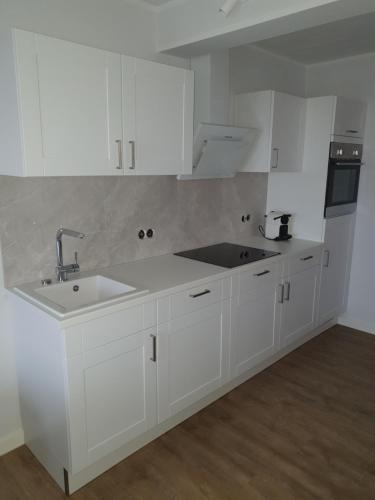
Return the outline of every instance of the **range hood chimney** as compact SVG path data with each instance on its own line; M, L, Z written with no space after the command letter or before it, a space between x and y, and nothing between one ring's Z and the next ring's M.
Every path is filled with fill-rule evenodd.
M195 179L233 177L238 169L245 155L255 138L256 130L242 127L234 127L230 125L230 93L229 70L229 51L226 50L191 58L191 68L195 73L194 118L194 136L193 169L192 175L185 175L177 177L182 180Z

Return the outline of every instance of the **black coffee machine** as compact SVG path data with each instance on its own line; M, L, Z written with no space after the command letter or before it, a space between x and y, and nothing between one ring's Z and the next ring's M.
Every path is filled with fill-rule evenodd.
M289 220L291 216L291 214L283 214L279 216L274 218L274 220L276 220L280 219L279 235L274 239L277 241L283 241L291 239L292 237L293 236L288 233L289 227L288 229Z

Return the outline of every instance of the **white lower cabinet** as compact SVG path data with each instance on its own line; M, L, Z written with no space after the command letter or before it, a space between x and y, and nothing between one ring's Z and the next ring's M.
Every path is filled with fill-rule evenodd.
M69 399L72 460L72 470L77 471L97 461L146 431L156 424L156 363L155 352L156 328L139 332L86 352L68 360Z
M263 266L252 271L243 273L233 279L234 287L237 291L232 299L231 314L231 329L230 364L231 378L235 378L253 367L277 351L279 342L278 333L278 318L279 314L278 297L278 291L281 274L279 265Z
M261 363L270 362L279 349L303 338L315 325L316 293L319 274L320 246L306 253L283 261L272 260L235 270L224 277L144 303L136 301L112 312L107 309L93 312L79 320L68 320L63 324L20 298L16 298L15 328L20 399L26 443L63 489L69 483L71 493L167 429L178 423L204 405L204 401L224 393L253 373Z
M292 342L297 340L313 329L315 324L317 287L319 275L319 267L315 266L287 277L282 284L282 293L280 299L282 303L281 309L280 328L280 346L284 347Z
M209 305L203 305L209 295L216 292L208 285L203 291L189 294L186 303L186 311L190 310L193 304L198 306L202 300L202 307L172 319L166 323L158 326L158 391L158 418L160 422L174 415L198 401L225 383L228 376L228 362L227 358L229 330L229 300L221 300L221 293L218 299L219 301ZM178 300L179 308L182 304Z
M347 297L352 250L355 215L353 214L347 215L326 220L325 229L325 238L321 272L319 302L318 323L322 324L331 319L340 315L345 309Z

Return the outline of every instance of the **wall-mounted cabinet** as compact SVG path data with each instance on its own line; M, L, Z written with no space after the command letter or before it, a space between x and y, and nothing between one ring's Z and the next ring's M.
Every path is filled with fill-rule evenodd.
M349 137L354 143L356 138L359 139L363 139L365 126L366 114L366 104L360 101L334 96L334 114L332 122L332 126L331 135L340 136L335 140L340 141L340 137Z
M287 94L273 91L261 91L250 93L235 95L234 106L235 124L239 126L256 128L258 132L252 148L244 162L241 170L247 172L268 172L272 171L283 172L294 172L302 169L303 142L304 138L305 99Z
M127 57L122 55L15 29L14 34L19 115L23 161L23 165L14 175L39 176L107 175L142 174L182 174L191 172L192 164L193 94L193 75L191 71Z
M148 175L161 175L188 174L192 172L193 114L193 72L144 60L122 56L123 79L124 151L125 155L124 170L125 174Z

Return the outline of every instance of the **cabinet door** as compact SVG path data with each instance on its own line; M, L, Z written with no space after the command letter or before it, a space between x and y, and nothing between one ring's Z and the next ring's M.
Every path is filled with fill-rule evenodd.
M192 169L193 99L193 75L191 71L124 56L122 60L123 68L124 101L123 106L124 123L125 169L125 174L163 175L191 173Z
M322 263L319 302L318 323L321 324L337 316L342 313L345 306L350 267L354 225L354 217L352 214L346 216L329 219L326 220L325 239L324 253Z
M366 107L364 103L354 100L340 97L336 97L336 102L333 135L346 136L357 138L363 138L366 114Z
M222 385L227 380L227 346L229 331L229 301L216 303L188 314L179 317L163 325L158 325L158 418L160 422L186 408L199 400Z
M121 173L119 161L119 149L122 136L121 56L116 54L28 32L15 31L18 82L25 165L25 175L67 176L78 175L115 175Z
M302 169L305 111L305 99L291 95L275 92L274 96L271 149L271 171L276 171L280 172L285 171L298 171Z
M70 416L72 465L73 473L91 464L122 446L147 430L156 423L156 362L152 360L154 356L154 340L156 331L152 329L135 334L86 352L81 356L70 358L68 373L70 397Z
M235 125L242 127L249 127L257 129L257 133L255 138L241 168L241 171L248 172L269 172L270 168L270 146L272 123L273 97L274 91L261 91L252 93L240 94L235 97Z
M293 275L284 281L284 301L281 310L281 317L280 338L281 348L296 340L313 329L315 322L316 300L316 295L319 272L319 267L317 266Z
M230 367L231 377L233 378L250 369L257 364L273 354L278 349L278 318L277 285L270 283L251 293L242 294L233 299L231 313L232 323L230 357Z

